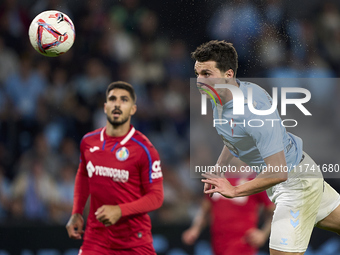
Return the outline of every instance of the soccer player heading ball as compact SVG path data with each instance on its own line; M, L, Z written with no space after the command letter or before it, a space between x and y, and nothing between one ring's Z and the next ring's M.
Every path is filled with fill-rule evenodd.
M72 215L66 227L70 238L77 239L82 239L84 221L82 215L87 199L91 195L89 214L82 247L79 254L85 255L126 254L156 254L152 245L151 222L147 213L157 209L163 204L163 180L159 156L156 150L147 138L130 124L131 117L137 110L135 93L133 87L125 82L119 81L109 84L106 93L106 101L104 105L104 111L107 116L107 122L105 127L86 134L81 141L80 150L81 154L79 166L75 181L74 202Z
M247 164L255 167L266 165L270 171L263 171L254 179L234 187L226 178L217 178L212 173L204 174L204 193L209 194L217 192L228 198L247 196L266 190L269 197L276 205L271 227L270 244L270 251L271 255L282 254L302 254L306 251L314 225L340 234L340 196L329 184L324 181L321 171L308 171L307 167L311 169L318 169L318 165L302 150L302 139L290 133L281 125L266 125L262 127L253 127L241 125L230 126L217 124L216 129L223 140L225 145L216 163L221 166L228 165L234 156L238 157ZM253 92L253 105L258 110L266 110L271 108L271 98L261 87L252 83L239 81L236 77L238 62L237 52L231 43L223 41L211 41L199 46L191 56L196 60L195 69L198 80L197 85L202 93L210 87L215 88L217 84L228 84L242 91L246 99L248 95L248 88L251 87ZM213 104L214 119L225 119L229 121L233 118L234 123L247 123L254 116L249 110L245 110L244 115L233 115L233 94L228 88L216 88L217 91L222 103ZM276 109L272 114L265 116L256 115L256 119L281 119ZM285 171L274 172L269 169L285 169L289 166L297 166L289 172Z

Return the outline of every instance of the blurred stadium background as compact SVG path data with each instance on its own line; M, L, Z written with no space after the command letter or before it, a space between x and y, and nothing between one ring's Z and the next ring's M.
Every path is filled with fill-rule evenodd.
M160 153L164 178L165 201L162 208L150 214L154 227L155 247L159 254L210 254L208 229L193 248L181 245L181 233L190 223L202 199L202 186L199 180L190 179L189 171L190 91L189 84L194 75L190 53L200 44L211 39L223 39L233 42L239 54L239 66L238 77L258 77L335 78L340 76L340 2L316 0L308 1L258 0L254 1L190 0L157 1L153 0L72 0L1 0L0 5L0 254L43 255L76 254L81 242L68 239L64 226L69 218L72 206L73 187L79 154L78 146L83 135L87 132L106 124L103 112L104 92L110 81L124 80L134 84L138 97L138 111L132 122L136 128L148 136ZM339 148L340 114L340 89L337 79L335 84L329 86L314 82L310 88L315 100L314 108L323 118L315 118L300 128L300 133L306 144L305 150L320 163L337 163ZM54 9L67 13L73 21L76 29L76 40L71 50L64 55L56 58L43 57L31 47L27 33L30 22L39 12ZM340 254L340 238L328 232L315 230L308 254ZM340 192L339 179L329 179L330 183ZM322 128L323 132L311 132L310 126ZM333 150L333 154L323 153L324 145ZM260 253L267 254L267 248L263 248Z

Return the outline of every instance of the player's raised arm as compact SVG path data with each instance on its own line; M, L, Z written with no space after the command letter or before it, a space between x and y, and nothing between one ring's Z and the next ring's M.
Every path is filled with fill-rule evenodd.
M286 162L284 153L285 152L281 151L264 159L267 165L273 166L272 170L269 167L267 170L262 172L254 179L243 184L236 186L232 186L227 179L223 178L216 178L216 175L208 174L202 174L206 179L201 180L206 184L214 185L214 188L209 190L205 191L206 194L217 192L228 198L232 198L236 197L247 196L258 193L267 189L277 184L287 180L288 174L287 172L281 171L278 172L272 171L276 166L281 167L282 166L286 166Z
M217 161L217 164L221 166L225 166L229 164L234 157L230 152L228 148L226 147L228 146L224 146L219 157Z
M229 164L232 160L234 157L230 152L226 145L224 146L219 157L217 161L216 166L225 166ZM206 183L204 185L204 192L208 191L215 188L214 187L214 186L210 184ZM224 175L224 173L218 173L215 170L215 174L219 175L217 176L222 176L222 174ZM213 196L213 192L208 194L211 198Z
M287 180L289 172L285 171L286 166L286 162L284 153L285 152L281 151L264 159L267 166L256 178L248 182L241 185L235 187L235 197L246 196L261 192L275 185ZM280 171L276 171L277 168Z

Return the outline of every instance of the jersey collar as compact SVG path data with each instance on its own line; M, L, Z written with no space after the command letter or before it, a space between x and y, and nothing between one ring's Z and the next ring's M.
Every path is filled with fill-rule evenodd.
M110 138L112 138L120 140L120 145L123 145L127 143L134 134L136 130L135 129L131 124L129 132L124 136L120 137L110 137L105 133L106 127L105 127L101 130L100 137L100 141L103 142L107 139Z

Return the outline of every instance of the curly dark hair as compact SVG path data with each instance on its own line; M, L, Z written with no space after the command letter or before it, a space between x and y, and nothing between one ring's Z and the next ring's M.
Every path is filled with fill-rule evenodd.
M220 71L224 72L230 69L234 70L234 76L236 76L238 65L238 56L236 51L232 44L225 41L212 40L201 45L193 52L191 53L191 57L195 60L201 62L212 61L216 61L216 66Z

